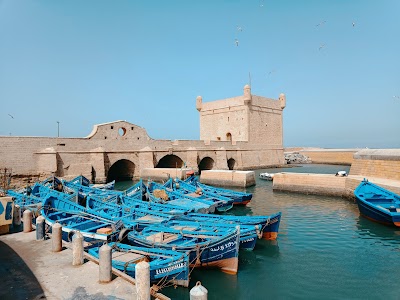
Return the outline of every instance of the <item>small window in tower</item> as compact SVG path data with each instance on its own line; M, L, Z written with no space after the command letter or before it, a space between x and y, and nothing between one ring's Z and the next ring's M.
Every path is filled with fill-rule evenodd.
M217 140L220 141L221 139L221 137L217 137Z
M228 118L228 123L229 121L229 116Z
M265 122L265 126L268 126L267 122L266 124Z
M111 130L112 129L115 127L111 126Z
M104 138L105 139L107 139L106 135Z
M134 130L134 127L131 127L131 130Z

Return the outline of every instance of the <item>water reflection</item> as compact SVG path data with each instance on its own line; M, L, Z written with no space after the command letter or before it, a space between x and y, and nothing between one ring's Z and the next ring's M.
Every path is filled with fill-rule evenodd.
M364 239L375 239L383 241L387 243L395 245L399 245L400 239L400 227L395 227L383 225L369 220L360 215L357 219L357 223L356 224L357 228L357 232L360 237Z

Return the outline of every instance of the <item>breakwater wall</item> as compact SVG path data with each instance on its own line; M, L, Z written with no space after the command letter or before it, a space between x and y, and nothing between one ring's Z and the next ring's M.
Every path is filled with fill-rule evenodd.
M400 149L363 149L353 154L353 160L348 177L339 177L332 174L287 173L278 173L274 175L273 185L273 189L277 191L289 191L310 194L330 195L350 198L354 198L354 190L364 178L389 190L400 195ZM334 152L339 156L336 161L342 160L343 151L330 151L332 156Z

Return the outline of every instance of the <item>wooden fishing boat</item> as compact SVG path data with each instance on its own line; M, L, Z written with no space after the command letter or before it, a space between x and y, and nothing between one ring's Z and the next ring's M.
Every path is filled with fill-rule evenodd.
M204 192L206 192L211 194L215 194L229 198L230 198L234 200L233 205L246 205L250 202L252 198L252 194L250 193L241 192L228 189L219 188L200 183L195 176L191 176L184 181L199 188Z
M165 284L170 283L183 286L188 288L189 282L189 257L187 253L163 249L148 248L142 247L137 247L120 243L109 243L109 246L112 247L112 266L117 269L135 278L135 268L136 264L142 261L146 261L149 263L150 271L150 279L151 283ZM94 247L88 250L88 253L97 258L99 258L99 251L100 247Z
M186 207L174 205L166 203L160 203L153 200L154 196L150 195L150 201L145 201L131 197L124 196L120 196L122 206L123 205L132 208L139 208L154 211L166 213L173 215L177 214L178 215L197 211L192 207Z
M79 199L82 200L89 195L96 195L102 198L103 199L111 199L115 197L123 194L123 192L121 191L111 190L105 189L95 188L91 186L86 186L66 181L63 182L64 188L65 189L66 188L70 190L75 191L78 195Z
M93 210L89 210L72 201L76 195L72 195L70 199L58 197L56 193L51 193L44 199L42 208L41 209L41 214L45 219L46 223L51 226L58 222L62 227L63 235L63 239L70 240L72 236L72 234L78 231L83 235L86 240L97 240L116 241L119 235L119 232L123 225L122 221L114 221L103 217L94 211Z
M91 184L89 179L82 175L80 175L68 181L67 182L72 184L85 186L87 187L91 187L95 188L100 189L114 190L115 182L115 180L112 181L104 184Z
M206 200L187 197L170 189L166 188L161 185L154 182L150 182L147 186L147 193L153 196L152 201L162 203L166 203L185 208L193 209L197 212L202 213L214 213L216 204L214 202ZM158 192L166 197L164 197L154 194Z
M229 210L233 207L233 199L225 197L221 195L214 193L210 193L206 191L202 190L195 186L178 179L178 178L174 179L170 178L164 185L165 188L169 188L174 191L179 193L186 197L211 201L215 203L216 210L219 212L225 212Z
M364 179L355 190L354 194L356 197L358 207L361 215L373 221L388 225L400 227L400 196L390 191L372 183L365 179Z
M222 215L206 214L190 213L180 216L176 216L177 219L192 220L207 222L214 224L218 223L242 225L251 225L255 226L257 225L261 226L261 230L262 238L268 240L276 240L278 235L281 216L281 212L280 212L265 216L240 216Z
M116 221L121 219L125 228L130 228L139 231L143 230L146 227L156 224L169 227L178 226L184 226L197 229L198 230L207 228L211 230L215 229L215 225L211 225L218 219L210 217L208 220L206 217L196 219L184 216L184 214L178 215L173 215L163 212L155 211L144 208L145 209L129 207L129 208L123 205L119 205L114 203L106 203L90 195L87 200L87 207L95 211L105 218ZM226 222L219 218L218 227L225 227L235 225L240 225L240 249L253 250L256 244L257 237L262 237L262 224L242 224L238 222ZM120 239L123 239L122 234ZM208 216L205 214L201 216Z
M165 249L169 250L173 249L180 252L189 252L189 261L191 266L196 267L215 267L219 268L224 272L231 274L236 274L238 269L238 260L240 237L240 226L232 226L227 229L215 227L214 231L200 230L195 230L178 225L179 226L151 226L144 228L141 232L133 231L129 232L128 237L129 242L134 245L152 248Z

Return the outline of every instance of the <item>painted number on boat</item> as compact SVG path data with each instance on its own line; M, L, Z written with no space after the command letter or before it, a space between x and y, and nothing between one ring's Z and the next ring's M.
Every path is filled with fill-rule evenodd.
M230 248L236 245L236 241L231 241L233 242L229 242L223 245L219 245L219 246L215 248L211 248L209 249L213 252L218 251L223 251L225 249Z
M156 271L156 275L167 273L171 272L171 271L186 267L186 262L181 262L183 263L176 264L176 265L165 268L157 269Z

